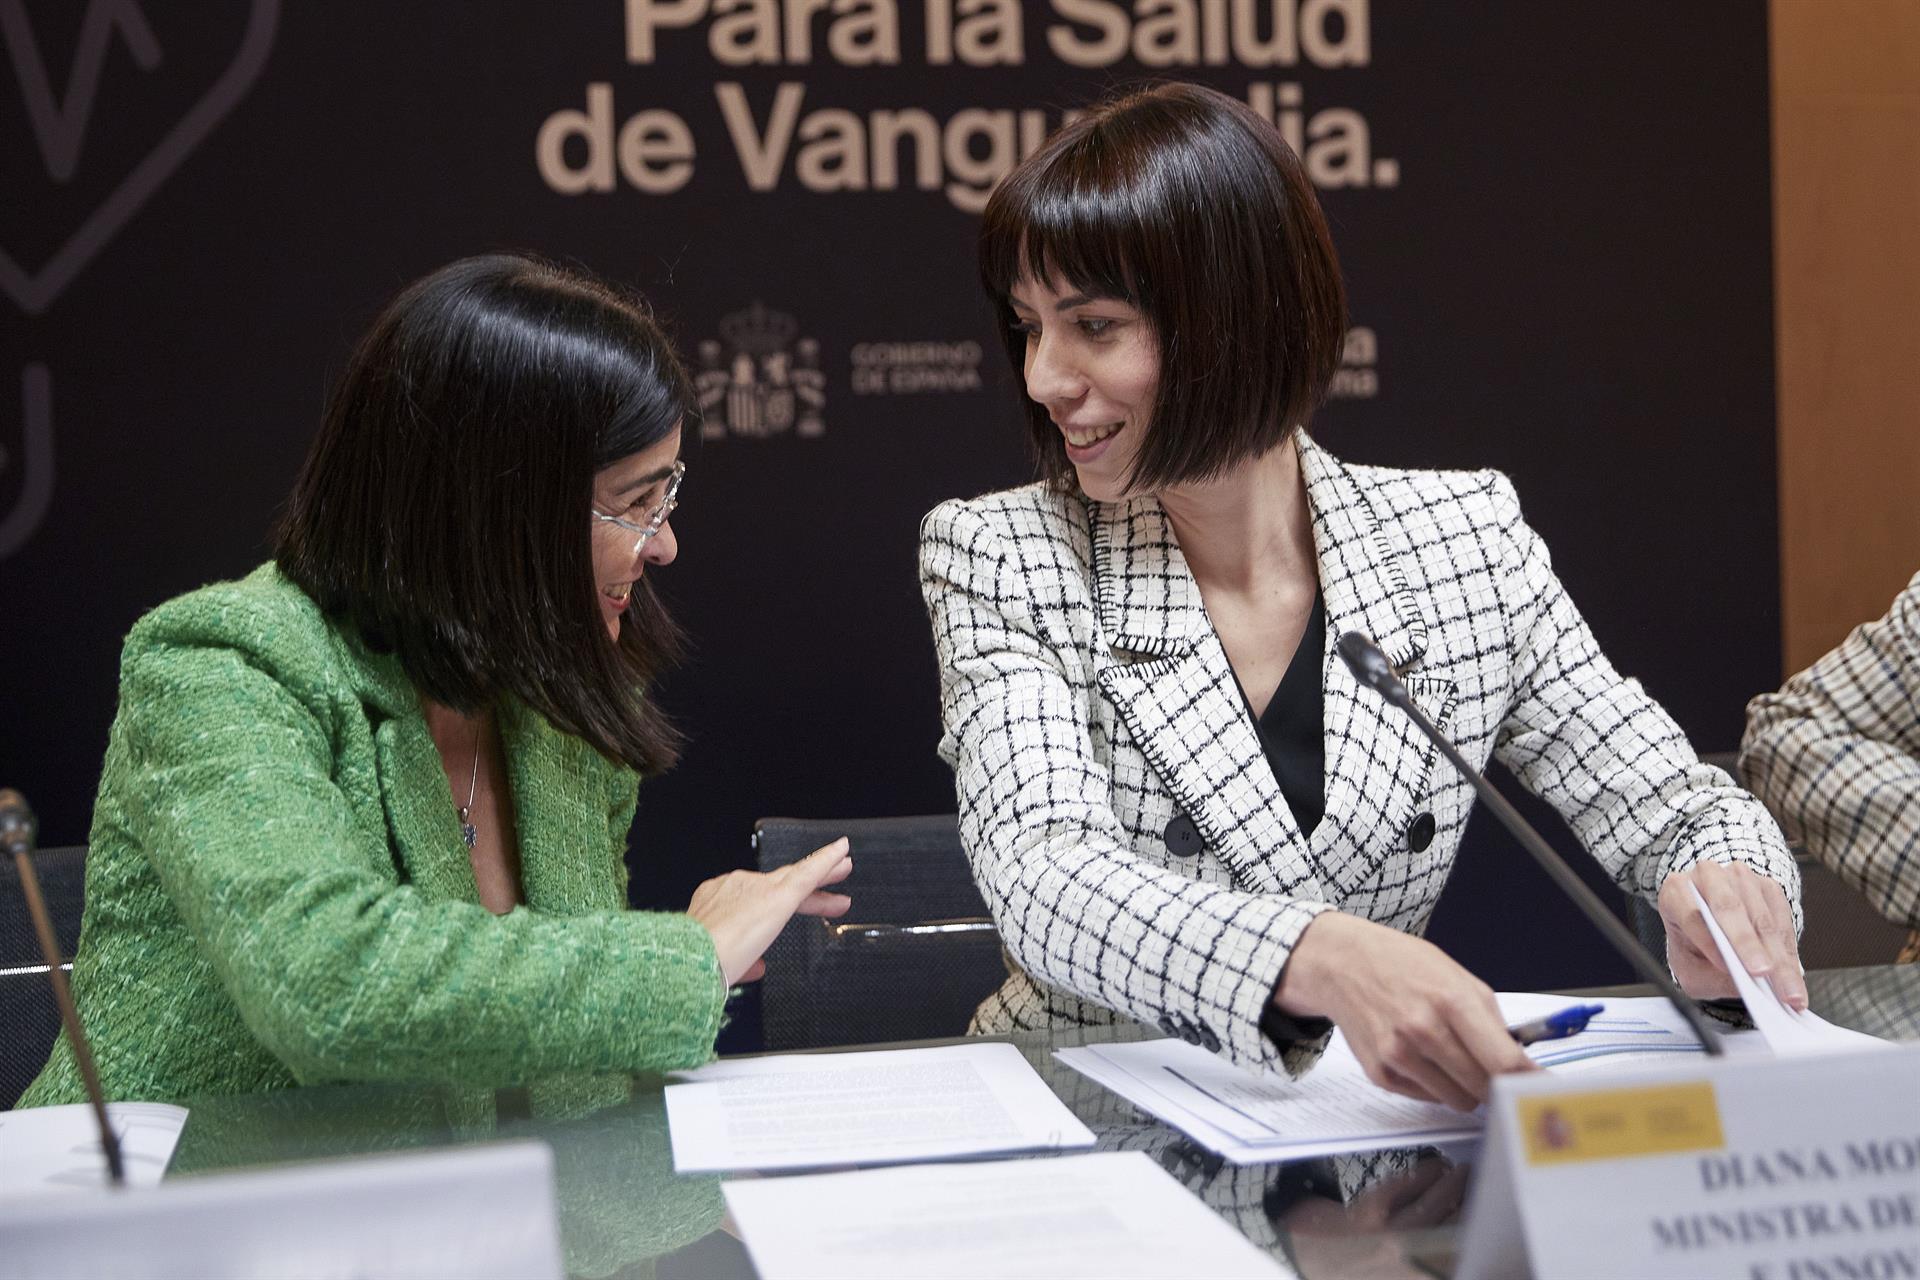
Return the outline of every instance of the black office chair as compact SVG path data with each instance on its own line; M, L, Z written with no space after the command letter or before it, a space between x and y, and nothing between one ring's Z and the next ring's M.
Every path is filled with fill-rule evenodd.
M851 838L855 871L843 887L853 898L852 910L838 921L796 916L766 953L767 971L762 993L766 1049L783 1050L964 1035L971 1012L1007 977L998 936L971 875L952 814L847 820L765 818L757 822L753 838L759 868L764 871L787 865L842 834Z
M59 1031L59 1016L48 981L44 961L15 865L11 857L0 860L0 1110L10 1109L45 1064ZM71 959L78 942L82 912L86 847L44 849L33 856L33 864L63 958Z

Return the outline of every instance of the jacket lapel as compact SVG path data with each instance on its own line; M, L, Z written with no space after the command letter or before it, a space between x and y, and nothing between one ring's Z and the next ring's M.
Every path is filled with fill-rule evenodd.
M1392 544L1360 487L1345 465L1300 434L1299 454L1312 518L1312 528L1330 634L1359 629L1379 644L1394 667L1403 672L1425 652L1429 630L1401 563L1401 549Z
M1100 627L1111 661L1098 662L1098 681L1137 744L1211 850L1232 872L1236 885L1250 892L1309 897L1323 896L1307 864L1301 834L1268 765L1228 661L1165 514L1155 499L1142 498L1120 503L1088 503L1092 530L1092 568Z
M419 710L396 716L382 722L375 731L377 763L392 845L406 880L431 898L479 903L478 892L468 852L460 834L454 804L442 762Z
M356 637L338 632L336 642L354 675L357 691L372 723L378 785L386 819L388 842L404 880L432 898L479 903L478 892L467 850L460 834L450 788L437 750L428 731L418 697L395 655L371 653Z
M523 897L528 908L559 916L627 907L607 825L609 767L591 748L554 730L540 715L515 698L505 698L499 716L512 789L519 846Z
M1429 640L1428 626L1401 562L1406 550L1393 544L1348 468L1301 435L1300 448L1327 621L1327 653L1323 656L1325 813L1311 840L1314 862L1339 901L1362 886L1386 855L1407 848L1407 833L1437 753L1407 716L1358 683L1332 647L1339 635L1355 629L1371 636L1400 673L1416 703L1444 730L1450 726L1455 694L1453 680L1423 673Z
M590 748L559 733L516 698L507 697L498 714L512 797L523 897L527 907L556 915L625 908L622 881L607 828L609 768ZM428 731L417 693L394 656L372 653L354 638L342 635L336 640L374 725L376 765L389 842L405 880L433 898L479 903L478 890L442 761Z
M1152 497L1111 504L1091 503L1092 567L1100 629L1111 659L1098 669L1101 687L1175 800L1244 890L1339 902L1362 886L1386 855L1401 847L1436 754L1407 717L1358 685L1332 647L1339 634L1356 629L1371 635L1400 671L1416 701L1443 729L1451 723L1454 682L1418 671L1428 646L1428 625L1400 559L1406 552L1392 543L1352 474L1302 433L1299 442L1327 624L1322 664L1325 814L1310 840L1304 839L1268 765L1231 669L1164 511Z

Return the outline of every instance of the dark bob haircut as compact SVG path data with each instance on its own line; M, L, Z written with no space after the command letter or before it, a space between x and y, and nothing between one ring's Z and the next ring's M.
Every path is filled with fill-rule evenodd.
M1275 128L1239 101L1200 85L1168 82L1103 103L1060 129L996 188L985 209L979 244L982 282L997 308L1015 372L1024 370L1025 335L1016 331L1008 294L1022 277L1126 302L1140 311L1154 334L1160 357L1158 391L1150 426L1128 478L1129 489L1144 490L1213 477L1280 444L1317 409L1338 366L1346 327L1345 293L1325 220L1300 162ZM1060 434L1043 407L1029 400L1026 408L1041 476L1061 481L1072 474Z
M679 635L643 576L615 643L600 613L592 565L590 511L596 470L663 440L691 413L688 375L643 300L589 276L521 255L489 255L458 261L409 286L380 313L338 381L277 533L276 559L285 575L377 651L394 652L416 688L437 702L470 714L511 695L611 759L652 774L676 758L680 737L645 694L647 684L679 655Z

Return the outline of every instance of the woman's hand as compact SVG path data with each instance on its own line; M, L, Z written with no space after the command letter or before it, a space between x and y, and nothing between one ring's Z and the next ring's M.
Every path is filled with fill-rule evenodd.
M1280 1222L1294 1237L1297 1250L1300 1236L1352 1236L1425 1229L1440 1225L1455 1217L1463 1204L1470 1168L1430 1155L1407 1169L1369 1185L1346 1204L1319 1196L1308 1196L1289 1207ZM1323 1274L1303 1267L1306 1274Z
M1330 1017L1342 1030L1370 1080L1383 1088L1422 1100L1442 1102L1464 1112L1488 1098L1491 1075L1537 1069L1508 1032L1492 990L1428 942L1347 914L1327 911L1316 917L1296 943L1273 999L1287 1014Z
M1366 1189L1346 1204L1314 1195L1293 1204L1277 1222L1288 1235L1291 1256L1302 1277L1324 1277L1365 1274L1400 1274L1406 1267L1404 1244L1391 1233L1428 1229L1455 1219L1466 1194L1469 1169L1433 1156Z
M1657 905L1666 929L1668 959L1683 991L1704 998L1732 997L1738 993L1689 888L1697 887L1748 973L1765 981L1790 1009L1805 1010L1808 1000L1789 905L1779 884L1743 865L1704 862L1669 876L1660 886Z
M792 864L767 873L738 870L702 883L695 891L687 913L706 928L711 935L728 985L759 979L766 972L761 956L795 913L834 918L848 910L852 899L843 894L823 892L821 887L842 882L853 870L849 841L844 836Z

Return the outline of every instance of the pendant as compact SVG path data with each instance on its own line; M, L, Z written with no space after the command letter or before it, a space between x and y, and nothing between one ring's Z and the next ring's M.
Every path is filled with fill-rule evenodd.
M467 848L471 851L475 849L477 842L477 828L471 823L467 821L468 815L468 809L460 806L458 813L461 834Z

